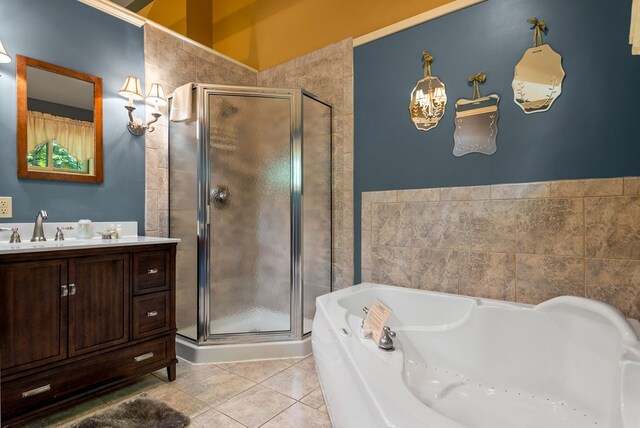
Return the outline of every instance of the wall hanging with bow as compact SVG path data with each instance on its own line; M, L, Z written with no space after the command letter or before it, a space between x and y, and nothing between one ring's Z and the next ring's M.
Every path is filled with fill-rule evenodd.
M431 64L434 58L427 52L423 50L424 72L424 78L418 81L411 94L411 100L409 106L410 116L412 121L418 130L427 131L437 126L444 114L447 98L444 84L436 77L431 75Z
M526 50L522 58L515 67L512 85L514 93L514 102L527 114L547 111L562 92L562 84L565 74L562 64L562 57L547 44L543 44L543 36L548 30L546 23L534 17L527 21L534 31L533 42L533 47Z
M455 119L454 145L453 154L458 157L475 151L489 156L497 151L496 140L498 131L497 124L499 116L498 105L500 98L497 94L492 94L482 97L478 86L486 81L486 76L482 71L468 78L468 82L473 84L473 92L472 99L458 99L455 105L456 114Z

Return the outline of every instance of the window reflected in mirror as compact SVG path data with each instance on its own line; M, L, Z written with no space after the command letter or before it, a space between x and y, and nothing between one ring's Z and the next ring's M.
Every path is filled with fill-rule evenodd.
M18 70L18 152L19 159L18 170L18 177L71 181L102 182L102 99L100 78L30 58L17 56Z

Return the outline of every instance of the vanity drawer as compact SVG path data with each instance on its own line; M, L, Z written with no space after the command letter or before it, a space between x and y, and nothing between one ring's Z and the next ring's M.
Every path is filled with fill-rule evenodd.
M133 338L136 339L169 330L170 326L170 292L161 292L134 297L133 302Z
M133 253L133 290L136 295L168 290L170 285L170 251L150 251Z
M169 343L170 337L163 338L150 341L113 351L105 354L75 362L11 381L2 382L1 394L2 420L8 421L17 416L34 412L77 394L89 393L93 389L129 378L129 377L150 372L148 365L164 362L168 364L173 357L169 355L170 351Z

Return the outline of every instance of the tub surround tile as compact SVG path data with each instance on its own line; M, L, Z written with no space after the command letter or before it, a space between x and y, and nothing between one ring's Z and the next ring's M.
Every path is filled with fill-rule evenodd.
M460 274L460 255L458 251L417 248L414 247L412 257L412 287L420 289L457 294L460 291L458 287Z
M534 305L558 296L566 295L585 296L585 276L584 259L580 258L518 254L516 258L517 266L517 284L516 301Z
M461 200L467 201L472 200L477 200L490 199L491 195L490 186L470 186L466 187L456 187L440 188L440 200L444 201Z
M399 202L432 202L440 200L440 189L437 188L433 189L419 189L401 190L397 192Z
M625 177L624 180L624 195L631 196L640 196L640 177Z
M411 221L409 209L406 204L394 203L396 204L381 204L375 203L372 207L372 246L387 246L406 247L411 246L411 242L412 234L410 225Z
M515 301L516 270L515 255L511 254L471 252L463 251L459 253L460 262L459 280L459 294L493 299Z
M458 212L456 203L416 203L411 205L413 223L412 227L413 231L413 246L425 248L457 248L456 235L458 223Z
M640 319L640 277L640 261L596 259L587 259L586 264L586 297L606 302L620 309L626 316L637 319Z
M388 191L366 192L362 192L362 198L363 202L367 202L372 203L376 202L380 203L387 202L398 202L398 191Z
M586 224L586 253L588 257L632 259L640 260L640 197L610 197L606 198L585 198Z
M550 182L538 182L536 183L521 183L513 184L491 185L491 199L533 199L546 198L550 197L550 189L551 187Z
M551 197L555 198L560 197L572 197L595 196L606 196L623 195L623 178L613 178L609 179L596 179L551 181Z
M412 249L407 247L403 248L399 247L373 247L372 252L372 281L376 283L387 284L407 287L411 287L412 283L411 276L411 265Z
M609 302L620 309L628 316L639 317L640 281L628 284L628 278L636 275L635 266L640 263L640 176L626 178L506 184L499 185L370 192L362 193L362 277L363 281L509 300L535 304L559 295L585 296ZM405 243L410 234L411 244Z
M578 256L584 256L584 211L582 199L574 198L570 199L542 199L517 201L517 253L536 254Z
M457 219L456 248L477 251L510 252L516 252L516 213L515 204L509 201L469 201L456 204L457 214L453 219Z

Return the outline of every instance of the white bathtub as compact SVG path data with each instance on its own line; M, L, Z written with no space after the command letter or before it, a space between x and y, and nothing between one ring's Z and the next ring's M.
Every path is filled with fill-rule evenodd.
M317 298L317 310L313 325L312 345L318 372L331 418L336 428L380 427L433 428L467 427L472 428L550 428L583 427L640 428L640 322L625 319L620 312L608 305L578 297L559 297L533 307L525 305L373 284L362 284ZM377 298L394 311L388 323L397 333L395 340L396 350L388 352L378 349L371 339L361 337L362 307L371 305Z

